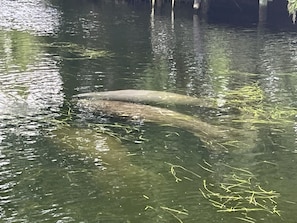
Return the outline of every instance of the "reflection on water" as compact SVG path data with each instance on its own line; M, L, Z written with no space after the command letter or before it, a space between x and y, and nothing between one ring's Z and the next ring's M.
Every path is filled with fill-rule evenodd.
M55 61L45 55L41 49L33 49L36 42L36 38L25 33L13 31L14 32L1 32L0 39L4 42L1 56L0 79L0 163L1 169L0 173L1 207L1 218L6 222L15 221L28 222L26 218L22 218L22 205L14 206L21 200L28 202L30 194L19 191L19 184L31 191L32 184L21 183L28 180L33 181L39 169L35 168L40 164L40 159L42 151L38 151L34 145L45 131L50 125L51 120L58 116L61 107L63 103L62 81ZM30 205L29 202L25 205Z
M43 35L54 34L58 28L59 24L60 13L55 9L49 6L48 2L42 0L34 1L36 0L28 1L22 1L2 0L0 7L0 27L3 29L8 30L31 31L38 35Z
M57 28L59 16L56 10L47 6L44 1L1 1L0 10L0 26L2 30L0 34L0 120L0 192L1 190L0 201L1 206L0 213L0 217L3 222L32 222L26 218L25 210L32 210L30 199L32 199L32 194L25 191L39 190L31 186L40 171L38 167L41 163L40 159L45 151L42 151L43 146L38 150L35 145L38 140L51 125L51 121L58 116L64 99L64 94L62 91L62 80L57 66L57 62L50 57L39 47L40 39L29 33L34 33L38 35L53 34Z
M0 70L0 94L1 98L0 111L1 119L5 120L6 125L14 126L14 130L16 134L23 134L36 135L35 131L41 127L39 122L46 122L58 113L63 102L62 81L55 61L43 54L40 49L35 46L37 42L34 36L20 32L15 31L2 33L0 39L3 40L2 63Z
M0 127L0 219L4 222L235 222L243 221L258 222L294 222L297 199L295 191L296 180L296 120L296 49L295 33L283 32L273 32L267 28L254 25L247 27L211 24L186 9L176 10L174 16L170 10L170 5L157 8L152 15L150 5L133 5L120 1L54 1L55 7L47 1L16 1L2 0L0 8ZM146 123L128 122L87 113L76 108L70 110L62 108L74 94L99 90L130 89L164 90L195 96L215 97L222 106L218 109L212 109L187 106L171 106L170 108L189 115L198 116L203 121L233 129L237 128L248 139L245 146L235 150L236 140L243 140L236 135L224 144L228 152L212 151L195 136L183 129ZM230 182L229 186L239 188L249 199L243 199L250 208L255 202L255 193L262 189L262 210L249 213L245 210L221 211L226 205L219 206L217 198L205 189L233 196L235 190L221 191ZM271 189L281 195L270 200L266 195ZM129 136L127 140L120 141L110 136L111 132L121 137ZM111 52L97 56L85 55L85 53ZM265 202L276 211L265 208ZM242 207L237 201L230 204ZM226 164L239 169L226 168Z

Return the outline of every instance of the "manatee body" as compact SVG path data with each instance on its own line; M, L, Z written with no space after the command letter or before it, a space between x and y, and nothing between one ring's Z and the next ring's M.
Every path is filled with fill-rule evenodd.
M121 101L138 103L147 104L151 104L151 103L163 105L190 105L202 107L213 108L218 108L216 101L214 99L206 98L199 98L168 92L161 91L143 90L137 90L130 89L126 90L120 90L112 91L98 92L84 93L74 96L79 99L87 99L106 100Z
M50 138L60 149L69 151L72 154L79 153L86 157L87 160L94 159L94 168L87 169L87 171L81 170L71 171L69 172L84 171L89 177L87 183L91 185L97 185L103 193L97 196L99 196L111 202L112 200L116 204L123 202L121 209L125 208L138 210L139 201L132 204L130 203L131 197L136 197L135 193L139 193L141 198L143 194L148 193L148 186L151 195L150 198L155 200L159 199L162 195L167 190L168 184L164 177L160 174L152 169L144 168L136 164L131 159L129 150L119 141L114 138L102 133L99 133L95 128L81 128L70 126L62 126L53 132ZM106 215L109 214L108 210L103 209ZM111 210L112 216L115 214L114 210ZM69 179L71 182L71 174ZM122 197L124 193L126 197Z
M141 120L145 122L149 122L161 124L165 124L183 129L195 134L203 141L210 142L218 141L222 141L226 139L228 134L228 130L220 127L209 124L195 117L183 114L170 110L163 108L140 104L118 101L102 100L98 100L78 99L77 103L79 107L86 109L90 112L97 113L102 113L111 116Z
M95 129L91 128L81 128L69 126L63 126L51 132L51 140L61 148L65 148L75 152L79 152L87 157L91 157L95 159L96 164L104 166L106 164L114 166L120 163L127 163L127 151L120 142L106 134L100 133Z

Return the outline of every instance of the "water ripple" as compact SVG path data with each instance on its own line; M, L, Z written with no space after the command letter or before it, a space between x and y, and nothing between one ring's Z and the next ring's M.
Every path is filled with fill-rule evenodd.
M19 0L15 1L7 0L1 0L0 9L0 26L6 30L30 31L36 34L41 35L48 35L55 34L58 28L59 24L60 16L60 12L56 9L51 7L43 1L39 0L29 0L23 1Z
M49 58L42 58L40 62L36 64L34 68L29 68L25 71L4 71L0 76L0 118L1 122L0 129L10 134L21 135L30 137L40 135L40 129L44 128L44 124L48 123L59 115L60 109L64 102L63 83L57 65ZM4 140L6 133L0 133L0 142Z

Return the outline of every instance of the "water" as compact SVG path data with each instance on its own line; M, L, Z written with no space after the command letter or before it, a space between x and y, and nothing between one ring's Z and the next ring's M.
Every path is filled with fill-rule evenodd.
M241 25L206 20L196 15L186 6L177 7L173 16L168 5L152 13L149 4L133 4L98 1L16 1L2 0L0 7L0 175L0 222L200 222L295 222L297 196L295 190L296 180L296 96L297 68L296 57L297 47L294 30L283 26L281 30L270 24L262 26L253 23ZM74 94L119 89L144 89L168 91L198 97L216 98L219 103L226 106L219 110L186 106L172 106L168 108L197 117L210 124L235 128L244 136L226 139L225 150L210 150L205 142L186 130L166 125L127 121L89 113L76 107L71 99ZM231 196L236 196L235 189L243 196L232 201ZM235 140L241 141L240 148L232 146ZM227 183L231 184L228 192L222 189ZM121 142L110 134L122 138ZM216 193L220 193L221 199L216 198ZM225 203L221 207L216 202ZM224 208L234 208L232 212Z

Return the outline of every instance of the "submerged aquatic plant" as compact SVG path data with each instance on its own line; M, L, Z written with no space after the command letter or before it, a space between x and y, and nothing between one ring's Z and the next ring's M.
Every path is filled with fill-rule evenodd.
M227 104L231 106L238 107L240 108L246 106L255 106L255 105L263 103L264 97L264 93L262 89L256 84L252 84L254 85L247 85L235 90L229 90L226 94Z
M254 223L257 219L250 216L250 213L255 212L264 212L279 216L280 216L280 211L277 206L277 200L280 195L278 192L264 189L256 180L255 175L247 169L239 168L223 164L223 165L229 173L224 175L218 182L209 182L205 179L200 180L201 176L194 172L185 168L185 167L168 163L170 166L170 171L176 182L182 182L182 177L178 176L175 168L181 170L186 177L183 178L189 180L188 173L195 177L190 179L192 181L200 186L199 190L203 197L210 202L210 204L216 208L218 213L233 213L237 219L247 222ZM217 172L212 169L212 165L205 161L204 164L198 164L199 167L205 171L215 174Z
M94 124L89 123L88 126L94 129L98 132L109 135L110 136L118 140L119 141L124 141L133 142L137 144L140 144L146 141L148 141L148 139L144 138L143 135L143 131L141 131L140 126L132 125L134 124L114 123L110 124L106 123L92 123Z
M263 91L258 84L253 84L235 90L231 90L226 93L226 105L240 110L241 115L236 117L237 118L231 121L236 122L243 122L257 124L281 124L293 122L295 120L293 119L297 114L297 110L292 107L284 106L277 104L269 104L265 102L265 95Z
M81 51L81 56L85 58L91 59L95 59L99 58L106 57L110 56L110 53L108 51L102 50L89 49L85 49Z
M162 206L155 208L149 205L145 207L145 210L154 210L155 212L159 212L160 210L165 212L169 214L176 219L179 223L183 223L183 222L180 216L187 216L189 215L187 210L185 209L180 210L172 208L170 208L166 206ZM149 199L150 198L145 195L143 196L147 199Z
M112 55L109 51L101 49L89 48L84 47L74 43L68 42L52 42L54 43L46 44L42 44L43 47L45 47L58 50L60 51L59 55L63 57L63 59L68 60L85 60L103 58L109 57ZM62 56L66 54L68 56Z
M90 123L84 124L77 122L73 121L73 119L76 119L74 112L71 107L69 103L64 111L59 118L51 120L50 119L50 123L53 123L56 127L56 129L61 129L65 127L68 127L78 125L83 128L83 126L87 128L90 128L99 133L105 134L112 137L119 141L126 141L133 142L138 144L142 143L147 140L147 139L143 137L143 132L140 127L142 127L140 125L130 122L123 122L119 123L119 122L108 123L104 122L105 123Z
M268 212L272 214L276 214L280 216L280 212L277 209L277 202L274 200L279 197L279 193L271 190L271 191L264 190L261 186L257 185L253 185L252 177L244 177L233 174L229 176L225 176L226 182L222 182L218 185L212 184L207 184L206 180L203 180L203 191L200 187L200 191L204 197L210 201L213 206L219 209L218 212L240 212L245 213L257 211L264 211Z

